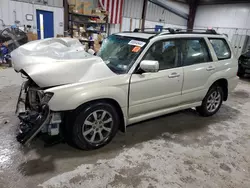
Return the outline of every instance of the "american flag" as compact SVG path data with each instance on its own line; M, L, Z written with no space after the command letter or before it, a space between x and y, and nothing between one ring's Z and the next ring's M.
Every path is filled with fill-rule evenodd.
M125 0L99 0L100 6L104 9L109 12L109 22L112 24L121 24L122 15L123 5L123 1Z

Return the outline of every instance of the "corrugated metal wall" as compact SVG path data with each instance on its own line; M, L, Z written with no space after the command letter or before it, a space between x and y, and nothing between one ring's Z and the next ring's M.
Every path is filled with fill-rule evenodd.
M54 14L54 35L60 34L64 34L64 9L62 8L47 6L28 3L14 1L6 0L0 0L0 19L2 19L6 25L7 26L9 26L14 25L15 21L14 11L16 11L16 17L19 22L20 20L20 26L27 25L31 25L33 29L33 32L37 33L36 32L37 23L36 18L36 11L37 9L42 10L52 11ZM33 21L30 21L26 20L26 14L32 14L33 16ZM2 29L3 28L2 23L0 20L0 29Z
M46 0L47 2L47 4L45 4L43 0L12 0L15 1L22 2L33 3L34 1L34 4L45 5L57 7L59 7L63 8L63 0Z
M151 21L147 21L146 19L145 26L147 28L154 28L156 24L157 25L160 25L166 28L169 27L176 28L180 28L185 29L188 27L181 25L174 24L168 23L162 23Z
M186 28L187 24L187 20L173 13L154 4L150 2L149 1L146 15L146 19L145 26L148 27L155 27L155 25L162 25L165 27L171 27ZM122 31L126 31L133 30L140 27L140 20L142 15L143 7L143 0L124 0L123 15L122 27ZM111 29L111 33L119 32L119 26L113 26L112 24ZM187 8L185 5L182 9ZM132 24L130 27L131 20L132 18ZM171 2L172 4L176 2ZM162 21L159 20L161 19Z
M205 28L212 27L216 30L221 33L224 33L228 35L230 41L234 34L239 34L243 35L247 34L250 35L250 3L243 3L239 4L235 4L215 5L203 5L198 7L197 11L194 26L195 24L195 28Z
M140 19L142 15L143 5L143 1L145 0L124 0L123 15L124 17L131 18L136 18Z
M163 23L168 24L173 24L177 25L186 26L187 24L187 20L165 9L154 4L150 2L148 4L148 7L146 15L146 20L150 21L159 22L160 22L161 19Z

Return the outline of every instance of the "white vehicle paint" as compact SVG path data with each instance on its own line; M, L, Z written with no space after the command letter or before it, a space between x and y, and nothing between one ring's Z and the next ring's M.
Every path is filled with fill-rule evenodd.
M236 75L237 69L237 61L225 37L221 35L209 34L166 34L156 35L143 33L142 38L139 37L139 33L121 33L112 36L103 46L101 50L100 55L103 59L99 57L88 55L82 50L78 51L81 47L77 42L70 39L51 39L34 42L27 44L13 52L14 66L17 71L23 71L44 91L41 93L47 93L51 96L46 102L52 112L62 112L73 111L82 107L86 104L90 105L90 110L93 101L103 101L108 104L115 105L116 113L120 111L123 118L120 122L125 129L127 125L183 109L194 107L199 107L200 111L205 110L203 108L207 107L206 115L211 115L217 112L220 106L222 101L227 99L227 94L236 87L238 79ZM98 110L103 112L101 120L94 124L87 119L89 126L94 126L88 130L85 136L94 131L93 135L100 135L100 141L103 136L101 131L106 129L102 123L104 117L109 111ZM221 53L227 58L221 59L217 59L218 47L214 48L209 40L215 40L219 45L223 44L227 52ZM146 58L158 57L162 55L168 59L157 61ZM45 49L50 48L47 58L43 56L44 52L39 49ZM97 110L91 114L95 120L99 119ZM77 54L77 59L71 55L72 50ZM119 54L119 61L113 59ZM56 52L63 54L63 56L53 54ZM112 126L115 121L111 116ZM95 141L94 136L88 139ZM115 47L111 51L107 48ZM160 49L165 52L158 53ZM204 104L204 100L209 102ZM43 44L43 48L39 47ZM170 58L174 58L172 62ZM71 50L70 53L67 48Z
M65 38L60 39L48 39L35 41L28 43L24 45L12 52L12 60L14 65L14 69L18 72L22 71L29 75L36 84L40 87L48 87L58 85L68 84L73 83L94 80L102 78L116 76L104 63L101 58L86 53L84 48L81 44L77 39Z

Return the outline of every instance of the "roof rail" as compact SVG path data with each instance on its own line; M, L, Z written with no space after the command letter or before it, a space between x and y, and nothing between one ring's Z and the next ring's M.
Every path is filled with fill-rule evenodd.
M132 32L152 33L154 33L159 35L172 34L193 34L191 33L198 34L219 34L213 29L190 29L174 28L161 28L161 31L157 32L156 30L155 32L155 28L145 28L143 29L137 28ZM148 30L154 30L152 31L146 31Z
M180 29L182 28L174 30L177 32L181 32L194 33L192 32L196 33L200 33L198 32L201 31L205 31L203 32L199 32L201 33L212 34L219 34L213 29Z
M145 29L136 28L136 30L135 28L133 32L145 32L145 30L155 30L155 28L143 28ZM161 28L162 32L163 30L167 30L169 33L174 34L175 32L176 31L172 28ZM154 31L155 34L156 32L156 34L161 32Z

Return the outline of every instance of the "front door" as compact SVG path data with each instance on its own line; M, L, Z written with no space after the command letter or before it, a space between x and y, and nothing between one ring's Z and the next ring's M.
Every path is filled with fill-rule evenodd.
M54 23L53 12L41 10L37 10L36 12L37 18L37 29L38 39L42 39L55 37L54 36Z
M159 63L159 72L153 73L143 73L133 74L131 78L130 85L129 108L129 117L131 118L159 110L169 108L175 106L179 104L179 98L181 94L181 91L183 79L183 68L179 66L179 45L177 40L167 40L163 41L159 41L153 44L145 55L143 60L157 60Z

